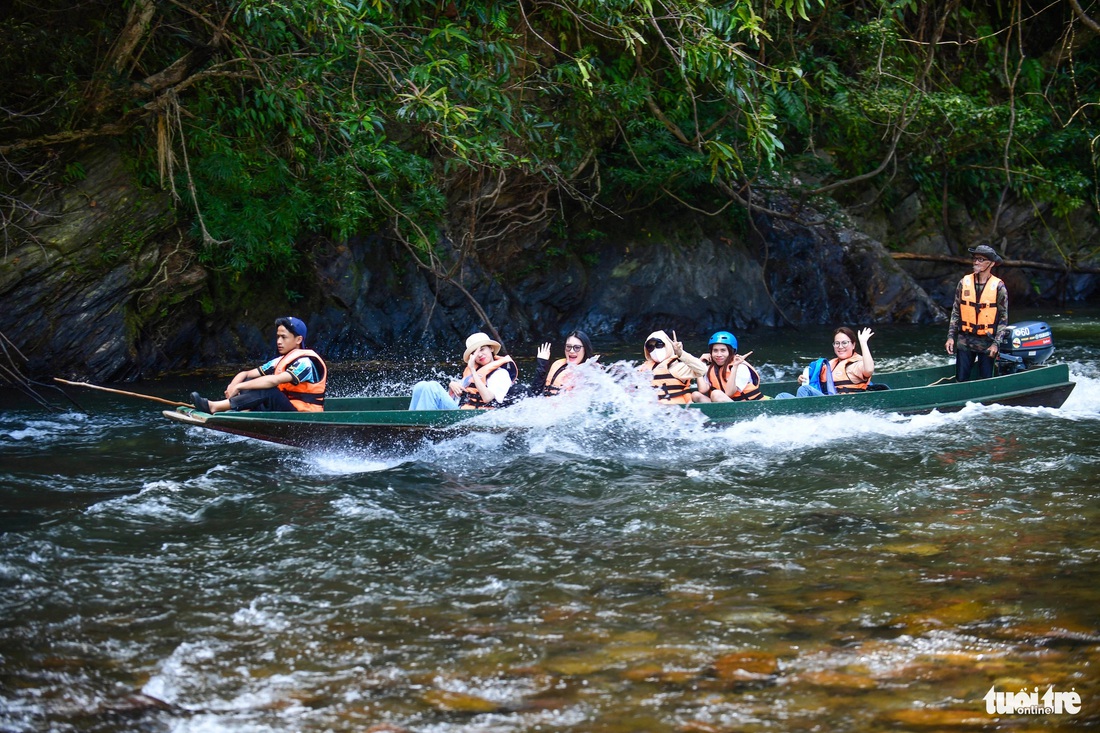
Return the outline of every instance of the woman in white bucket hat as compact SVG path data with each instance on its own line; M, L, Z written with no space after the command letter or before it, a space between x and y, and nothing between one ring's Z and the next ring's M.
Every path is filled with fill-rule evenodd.
M409 410L489 409L502 406L511 387L518 378L518 368L510 356L498 356L502 345L481 331L467 337L463 359L466 365L462 379L451 381L446 388L436 381L422 381L414 385Z

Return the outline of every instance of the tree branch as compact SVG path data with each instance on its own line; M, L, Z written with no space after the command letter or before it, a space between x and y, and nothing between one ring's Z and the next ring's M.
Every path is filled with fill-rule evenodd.
M1100 267L1080 265L1068 262L1064 265L1024 260L1016 260L1004 259L997 267L1017 268L1061 272L1067 272L1085 274L1100 274ZM924 261L951 264L971 265L970 257L962 257L950 255L945 255L899 252L890 253L894 260Z
M1082 23L1093 32L1100 34L1100 23L1090 17L1083 9L1077 0L1070 0L1070 4L1075 14Z
M133 59L134 52L148 31L156 10L155 0L138 0L131 7L126 22L103 62L96 80L89 89L88 96L91 109L97 114L103 112L108 103L109 80L120 77Z

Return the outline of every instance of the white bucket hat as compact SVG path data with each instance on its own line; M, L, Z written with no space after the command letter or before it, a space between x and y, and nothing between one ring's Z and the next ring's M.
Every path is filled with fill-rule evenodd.
M484 345L489 345L492 349L494 355L498 354L501 347L500 343L493 340L485 333L480 332L470 335L466 340L466 349L463 356L463 361L469 361L471 354Z

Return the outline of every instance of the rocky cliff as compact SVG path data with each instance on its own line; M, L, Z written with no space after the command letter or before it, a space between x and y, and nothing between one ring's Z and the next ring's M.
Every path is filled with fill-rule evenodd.
M482 325L460 290L415 267L403 249L380 233L343 242L311 241L301 268L287 283L251 280L206 270L195 253L194 237L176 221L168 196L142 188L116 154L101 150L83 160L84 180L44 197L35 217L22 223L33 236L12 241L0 263L0 305L7 316L0 330L28 357L34 373L110 382L206 366L247 363L268 353L272 319L293 312L310 323L312 344L334 360L371 358L395 348L451 346ZM903 238L926 223L926 217L868 216L848 225L803 223L819 213L805 210L793 218L778 201L779 215L756 214L740 233L687 214L638 216L617 222L612 233L579 245L542 229L530 231L482 262L465 261L460 278L510 345L557 337L571 327L626 339L658 327L698 336L717 329L802 324L929 322L942 319L961 266L910 265L920 282L892 258L879 239ZM1022 273L1009 283L1014 298L1036 291L1035 280ZM952 253L949 241L927 235L916 247ZM1095 288L1094 277L1077 278L1072 295L1086 298Z

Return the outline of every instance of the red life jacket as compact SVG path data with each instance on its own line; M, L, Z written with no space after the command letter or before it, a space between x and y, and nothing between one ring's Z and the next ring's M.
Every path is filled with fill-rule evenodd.
M327 382L327 367L319 355L315 351L304 349L294 349L282 357L274 369L273 374L283 374L293 362L302 357L307 357L312 361L321 379L317 382L300 382L296 384L289 382L278 385L279 389L284 392L291 403L297 411L314 412L322 412Z

